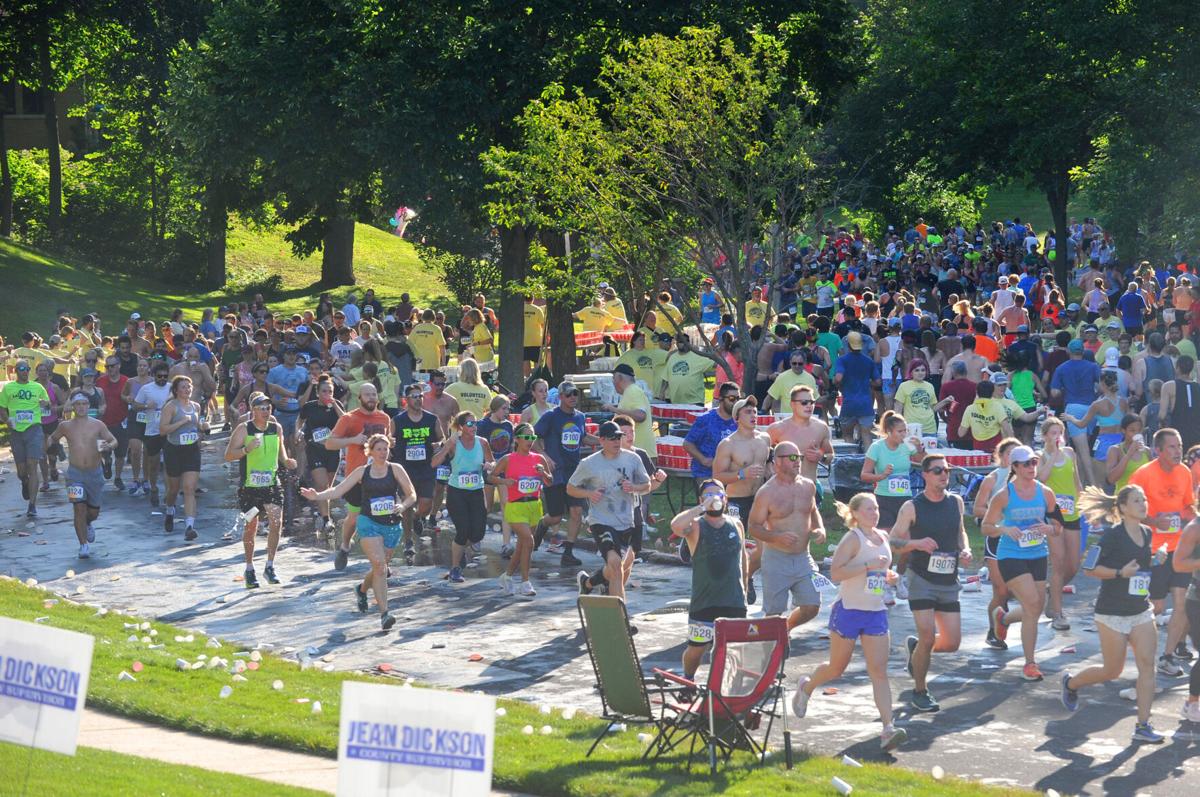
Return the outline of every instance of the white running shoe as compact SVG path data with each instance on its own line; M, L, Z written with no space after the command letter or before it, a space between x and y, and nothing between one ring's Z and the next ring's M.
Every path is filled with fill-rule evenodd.
M512 577L506 572L500 575L498 579L500 588L503 593L510 596L515 594L515 589Z
M82 559L86 559L90 558L90 548L89 543L85 543L81 544L79 550L78 554L78 558Z
M797 718L805 718L810 697L802 688L810 681L809 677L805 676L799 680L792 698L792 705L793 715Z
M1200 723L1200 702L1185 701L1181 709L1181 715L1182 719L1189 722Z
M519 594L523 597L532 597L537 595L536 591L530 581L521 582Z

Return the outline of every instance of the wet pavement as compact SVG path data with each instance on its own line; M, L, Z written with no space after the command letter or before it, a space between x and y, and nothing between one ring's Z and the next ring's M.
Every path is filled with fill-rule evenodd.
M283 583L248 592L242 584L242 544L219 539L235 522L233 469L222 466L223 435L204 446L197 542L186 544L181 530L167 536L147 499L107 492L91 560L79 560L62 482L40 500L40 519L27 522L8 451L0 494L0 573L29 578L74 599L158 619L246 644L268 643L285 652L317 648L322 665L344 670L368 669L384 663L421 681L597 712L600 708L575 606L575 571L560 567L558 555L535 553L532 580L539 594L532 601L505 597L497 589L500 535L490 531L459 586L443 580L451 530L424 538L413 566L392 562L389 599L398 623L390 633L381 632L377 612L362 615L356 610L352 585L370 569L357 551L344 573L333 570L332 541L303 522L281 547L276 566ZM938 764L951 774L988 782L1078 794L1196 795L1200 789L1200 726L1178 719L1188 679L1160 677L1154 722L1169 737L1163 746L1131 745L1135 706L1117 695L1133 683L1132 657L1122 680L1082 692L1079 713L1070 716L1058 702L1058 677L1063 669L1077 670L1099 661L1098 641L1090 618L1096 583L1079 576L1079 593L1063 601L1074 630L1059 633L1042 623L1038 658L1047 680L1033 685L1021 681L1019 652L994 652L983 644L989 587L963 594L964 643L960 652L935 656L930 684L943 709L936 714L916 714L906 707L912 683L904 672L903 639L914 627L903 601L891 610L893 652L889 665L894 701L910 739L894 756L879 753L879 726L862 660L856 657L832 695L816 694L804 720L792 720L793 740L815 752L889 761L925 771ZM678 668L684 645L690 574L685 567L660 562L638 564L627 598L639 632L635 639L644 667ZM817 620L795 632L788 663L789 685L825 658L828 604ZM576 550L589 569L600 565L593 552ZM256 566L261 579L265 540L260 538Z

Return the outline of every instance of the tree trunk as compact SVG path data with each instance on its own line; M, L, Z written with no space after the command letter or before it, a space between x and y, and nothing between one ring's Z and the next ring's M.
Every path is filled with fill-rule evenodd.
M529 252L529 229L524 226L500 228L501 252L500 256L501 292L498 319L500 381L514 391L520 393L524 382L523 368L524 318L523 293L514 287L526 278Z
M206 254L207 282L210 288L217 289L223 288L227 280L226 261L227 211L224 194L220 187L210 186L207 191L206 204L207 221Z
M8 148L4 130L4 110L0 107L0 237L11 237L13 220L13 182L8 157Z
M54 89L54 77L50 54L50 35L48 22L42 21L39 31L39 66L48 155L49 175L49 199L48 230L51 236L55 236L61 231L63 207L62 190L61 156L56 97Z
M355 277L353 267L353 251L355 224L353 218L338 217L327 220L327 229L323 244L321 275L321 284L330 287L355 284Z
M550 339L550 352L554 376L560 379L567 374L577 372L578 366L574 334L573 314L575 310L575 303L571 298L552 296L547 303L547 328ZM565 257L566 249L562 234L555 231L539 231L539 238L551 256ZM551 282L550 288L557 287Z
M1047 198L1055 228L1055 258L1053 268L1056 284L1060 286L1063 292L1065 301L1071 301L1067 295L1070 285L1068 270L1067 209L1070 192L1070 177L1065 171L1052 178L1047 188Z

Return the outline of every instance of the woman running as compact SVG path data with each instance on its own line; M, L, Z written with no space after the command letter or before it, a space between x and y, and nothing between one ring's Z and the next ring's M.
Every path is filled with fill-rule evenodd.
M499 576L500 589L506 594L532 597L537 594L529 580L530 561L533 548L533 528L542 517L542 491L551 478L551 464L547 457L531 450L538 437L529 423L520 423L514 431L514 451L499 459L488 480L508 494L503 510L505 519L516 536L516 544L506 571ZM512 578L519 567L521 574L519 593Z
M797 719L805 717L809 700L817 688L841 675L849 664L857 641L861 644L873 690L875 704L882 720L881 748L886 751L893 750L907 739L907 731L894 725L891 692L887 671L890 643L888 616L883 597L885 584L896 584L900 575L890 569L892 558L888 535L877 527L880 512L875 495L860 492L850 500L849 507L838 502L837 509L849 529L834 552L830 576L839 585L837 598L830 613L830 660L817 667L810 676L801 677L792 700L792 708Z
M372 434L366 443L367 462L347 475L337 486L320 491L305 487L301 489L301 495L309 501L327 502L341 497L361 483L361 503L355 529L361 546L371 565L371 571L354 589L358 610L364 614L368 611L367 589L373 590L381 615L381 626L386 632L395 624L395 619L388 611L387 586L387 564L400 541L403 529L401 522L403 515L417 501L414 487L400 464L389 461L390 439L384 434Z
M1151 459L1149 449L1145 444L1143 421L1137 415L1127 414L1122 418L1120 427L1122 436L1121 443L1109 447L1105 459L1106 479L1118 491L1125 486L1134 472Z
M880 435L867 450L859 479L868 484L873 484L880 515L877 523L885 535L889 533L903 504L912 498L911 473L912 464L921 460L925 451L919 439L906 440L909 429L904 418L896 411L888 410L881 417L876 433ZM907 586L900 580L894 596L907 601ZM921 395L930 388L921 372L920 377L921 392L909 395ZM898 563L897 571L903 574L907 563L907 555L903 555ZM924 361L916 361L913 371L927 367ZM888 592L887 603L892 606L895 598Z
M44 439L49 439L59 425L68 400L66 393L53 379L53 369L49 361L41 361L35 367L36 382L44 388L49 398L49 406L41 410L40 424L42 428ZM58 457L62 450L60 442L48 452L44 453L40 460L40 467L42 476L40 492L49 492L51 483L59 480Z
M1047 610L1055 630L1070 630L1070 625L1062 611L1063 587L1071 582L1079 569L1082 552L1080 514L1077 507L1078 498L1083 491L1074 450L1065 444L1066 432L1065 424L1059 418L1051 417L1041 425L1044 444L1035 477L1054 492L1057 504L1062 513L1063 536L1047 538L1050 555L1049 598Z
M513 423L509 420L510 402L505 396L494 396L491 401L488 414L478 421L476 429L478 435L487 442L494 458L499 459L508 454L512 447L514 431ZM484 487L485 509L489 515L494 511L498 502L501 521L502 540L501 551L502 558L510 558L514 552L514 547L511 543L512 530L505 512L507 491L488 484Z
M1109 448L1123 441L1120 422L1128 412L1128 400L1119 398L1119 380L1115 371L1103 371L1099 381L1101 396L1090 405L1085 415L1081 419L1065 413L1061 417L1065 421L1081 428L1086 427L1095 419L1098 427L1098 434L1094 445L1093 458L1095 462L1105 462ZM1096 475L1100 475L1098 466Z
M1038 457L1028 446L1018 445L1010 453L1011 475L1005 489L990 500L982 528L985 535L999 538L996 549L999 569L1011 595L1019 601L1020 607L1006 612L999 606L991 612L997 638L1006 639L1008 626L1020 622L1023 652L1025 660L1022 676L1026 681L1039 681L1044 678L1035 660L1038 621L1045 605L1048 556L1047 537L1061 535L1061 515L1053 491L1035 479Z
M1164 736L1156 732L1150 724L1151 706L1156 684L1155 659L1157 648L1157 632L1148 595L1152 557L1151 547L1152 531L1144 522L1149 514L1146 495L1139 486L1131 485L1122 489L1115 498L1092 486L1080 496L1080 507L1092 524L1105 524L1095 565L1085 572L1102 581L1095 605L1096 629L1100 640L1103 664L1087 668L1075 676L1064 670L1061 679L1061 701L1072 712L1078 709L1078 692L1081 688L1117 679L1124 669L1127 648L1132 647L1138 670L1136 686L1137 722L1133 735L1133 740L1158 744L1164 742Z
M982 482L977 492L973 507L974 515L981 527L989 503L993 497L1006 488L1011 470L1009 458L1013 449L1021 444L1014 436L1002 440L997 446L994 453L996 467ZM996 545L999 539L985 535L983 539L984 545L984 559L992 589L992 597L988 606L989 629L986 638L986 644L993 649L1007 650L1008 646L1005 641L996 636L994 625L992 620L994 611L997 607L1007 610L1009 594L1007 587L1000 572L996 555Z
M314 491L321 492L328 488L338 467L341 451L331 451L325 448L324 443L339 419L345 414L344 408L334 397L334 384L330 375L322 374L317 380L314 399L302 404L296 434L298 444L304 444L305 459ZM316 508L325 532L332 532L334 527L330 514L330 505L328 501L317 501Z
M446 498L446 506L455 529L450 567L447 577L451 583L463 583L462 565L465 560L465 547L482 542L486 527L486 512L483 496L484 472L492 463L492 455L487 443L476 435L476 421L474 413L465 410L454 417L452 433L446 443L433 457L431 464L434 469L448 461L451 469Z
M541 416L553 408L547 401L549 390L548 382L544 379L536 378L530 385L530 391L534 400L521 412L521 422L531 425L535 425Z
M164 506L164 528L167 533L173 532L177 497L182 488L186 522L185 540L192 541L198 536L194 529L196 510L196 492L201 466L199 439L202 433L207 432L207 421L203 420L201 405L191 400L193 389L192 379L179 374L172 381L170 391L171 398L163 405L159 428L164 439L163 453L167 484Z

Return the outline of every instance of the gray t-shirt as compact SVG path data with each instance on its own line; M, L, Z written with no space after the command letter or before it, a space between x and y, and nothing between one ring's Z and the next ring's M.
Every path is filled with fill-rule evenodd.
M631 451L621 450L615 458L608 460L601 451L582 459L568 483L573 486L589 490L601 489L605 493L599 502L589 504L587 519L588 525L604 525L620 531L634 527L634 511L638 496L623 491L620 486L626 480L636 485L649 484L649 476L639 456Z

